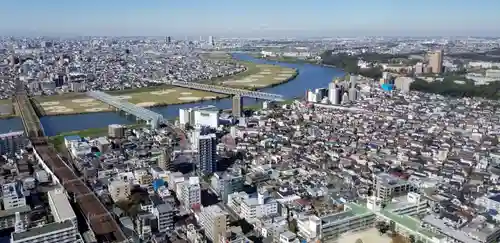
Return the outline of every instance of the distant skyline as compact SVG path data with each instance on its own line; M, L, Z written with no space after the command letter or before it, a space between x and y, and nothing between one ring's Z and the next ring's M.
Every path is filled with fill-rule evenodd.
M254 0L250 1L230 0L68 0L4 0L0 9L0 35L45 35L56 36L95 35L118 36L172 36L176 37L191 36L257 37L264 36L277 37L394 35L403 36L444 35L463 36L469 35L480 36L500 36L500 13L500 0L421 0L417 1L387 0L370 1L366 0L314 0L310 1L288 0Z

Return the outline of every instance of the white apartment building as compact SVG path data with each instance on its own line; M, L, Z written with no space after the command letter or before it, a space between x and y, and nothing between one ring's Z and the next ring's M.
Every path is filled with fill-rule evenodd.
M229 219L229 214L218 205L213 205L201 208L201 212L197 216L201 226L205 229L205 235L213 242L220 242L221 235L225 234L228 229Z
M125 200L129 198L131 188L131 184L128 182L120 180L115 180L110 182L109 183L108 188L110 195L114 202L120 201L121 200Z
M24 194L24 190L23 185L21 181L17 181L17 182L8 183L3 185L2 188L2 193L3 209L6 210L11 210L20 207L26 206L26 200Z
M194 208L200 207L201 205L201 188L200 184L199 177L190 177L188 181L184 181L180 186L180 196L179 200L184 206L187 210Z
M266 192L259 190L257 198L251 197L245 192L238 192L228 195L228 206L236 212L241 218L250 219L254 219L272 215L278 214L278 202L272 198L268 196Z
M77 218L75 213L65 193L63 188L57 188L48 192L48 199L50 208L55 221L56 222L70 221L76 226L78 225Z
M174 229L174 220L173 222L174 211L171 205L169 204L160 204L153 207L153 216L154 214L158 221L158 231L163 233L173 231Z
M47 224L43 226L29 229L24 231L12 233L11 238L11 243L74 243L83 242L76 226L69 220Z

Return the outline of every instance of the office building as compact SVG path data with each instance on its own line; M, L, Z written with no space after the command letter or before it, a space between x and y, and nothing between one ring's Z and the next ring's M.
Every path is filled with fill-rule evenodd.
M442 73L443 65L443 51L441 50L437 50L439 51L436 51L428 53L429 67L430 65L432 73Z
M125 137L125 126L118 124L110 124L108 127L108 136L111 138L121 138Z
M415 75L420 75L424 73L425 71L425 66L424 64L419 62L420 63L415 64L415 66L414 71Z
M198 138L198 159L197 168L200 173L207 174L214 173L217 169L217 161L216 144L217 146L216 139L216 134L208 134L206 135L200 135Z
M12 155L17 152L19 152L22 148L26 147L29 143L28 139L24 136L24 132L22 131L15 131L17 132L12 132L1 134L0 135L0 155L2 155L7 154Z
M172 161L171 154L171 148L169 147L164 147L166 148L162 148L160 155L158 159L158 166L164 170L172 171L174 168Z
M213 36L209 36L208 39L208 43L213 46L215 46L215 41Z
M201 211L198 216L200 224L204 229L206 237L213 242L220 242L220 238L221 234L225 234L228 229L229 222L229 214L218 205L213 205L201 208Z
M381 173L374 176L373 183L373 188L375 197L379 199L382 203L386 203L391 201L393 197L398 197L402 195L406 195L409 192L413 192L417 191L417 187L413 185L409 182L392 175L385 173Z
M186 209L199 208L201 205L201 188L200 184L199 177L190 177L189 180L183 182L179 185L180 187L180 196L179 201L183 204Z
M171 44L171 43L172 40L170 36L167 36L165 39L166 44Z
M26 201L24 193L23 183L20 181L16 181L18 182L7 183L3 185L2 186L2 194L3 210L10 210L21 207L26 206Z
M109 182L108 188L110 195L114 202L115 202L128 199L131 189L131 184L128 182L120 180L114 180Z
M242 113L243 104L243 100L241 96L239 95L235 95L233 96L232 105L232 113L234 117L240 117Z
M244 183L245 180L241 173L225 172L215 172L211 179L211 186L212 188L222 200L222 201L227 203L228 196L233 193L243 191Z

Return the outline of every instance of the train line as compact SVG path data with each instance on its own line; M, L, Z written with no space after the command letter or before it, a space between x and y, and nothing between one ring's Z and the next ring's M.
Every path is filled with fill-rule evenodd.
M48 143L48 139L45 135L39 119L25 91L23 86L19 85L14 100L14 104L23 122L26 134L30 139L38 159L42 160L58 179L61 184L65 189L70 197L76 204L81 211L89 226L94 232L98 242L115 243L124 243L128 241L120 227L111 214L91 189L74 172L61 158L53 147Z

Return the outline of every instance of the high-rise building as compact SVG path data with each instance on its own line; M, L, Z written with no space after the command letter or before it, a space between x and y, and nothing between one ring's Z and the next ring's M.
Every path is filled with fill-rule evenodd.
M162 149L160 155L158 159L158 166L161 168L165 170L172 171L174 168L171 159L171 149L170 147L166 147Z
M229 222L229 213L224 210L217 204L206 207L202 208L200 214L199 213L200 225L205 229L205 235L213 242L220 242L220 235L225 234L228 229Z
M330 83L329 86L328 95L328 99L331 105L332 104L336 105L340 104L341 100L341 91L339 87L338 87L336 83Z
M27 146L29 142L27 138L24 136L24 132L22 131L15 131L17 132L12 132L1 134L0 135L0 155L9 154L13 154L20 151L23 148Z
M443 68L443 51L441 50L437 50L439 51L436 51L428 53L429 67L430 65L432 73L441 73Z
M233 96L232 109L232 113L234 117L240 117L242 113L243 101L242 97L239 95L235 95Z
M355 75L351 75L350 78L350 88L355 88L357 84L358 77Z
M208 39L208 43L213 46L215 46L215 42L213 36L209 36Z
M171 231L174 229L174 222L173 218L174 214L174 210L172 206L169 204L164 203L160 198L156 197L150 197L150 198L154 205L152 209L152 212L155 216L157 220L158 226L157 224L158 231L163 233Z
M171 44L171 37L169 36L168 35L165 39L166 44Z
M358 98L358 90L356 88L352 87L349 90L349 100L352 101L356 101Z
M198 164L197 162L199 172L205 174L209 174L215 172L217 168L216 139L216 135L212 133L213 134L201 135L198 138Z

